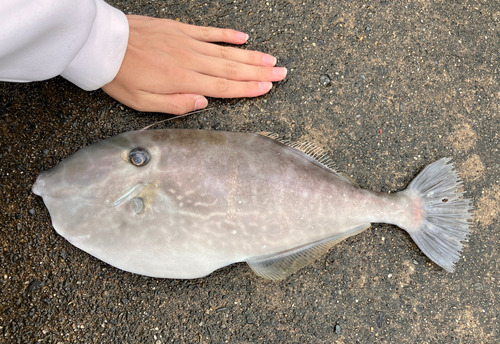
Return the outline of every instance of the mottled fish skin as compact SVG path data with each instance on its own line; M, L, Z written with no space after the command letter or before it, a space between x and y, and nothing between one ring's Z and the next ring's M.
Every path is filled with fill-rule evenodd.
M56 231L77 247L118 268L143 275L168 278L195 278L204 276L221 267L237 262L247 262L260 274L250 262L329 238L337 242L366 229L373 222L383 222L395 224L409 231L419 226L423 217L420 197L416 191L408 190L395 194L381 194L359 188L302 152L264 136L256 134L195 130L150 130L124 133L84 148L39 176L33 188L34 193L43 197ZM135 166L128 159L129 151L139 147L149 152L150 161L143 166ZM268 278L279 279L297 270L293 268L281 277L261 275Z

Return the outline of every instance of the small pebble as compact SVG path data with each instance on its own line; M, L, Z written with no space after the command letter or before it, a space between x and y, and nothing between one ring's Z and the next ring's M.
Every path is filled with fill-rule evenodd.
M36 209L32 208L28 210L28 213L33 216L35 215L35 210Z
M326 86L328 86L330 83L331 82L328 76L326 75L321 75L319 80L321 85Z
M26 293L29 294L38 289L42 288L44 284L40 281L35 279L36 280L31 281L28 285L26 289Z
M342 331L341 332L341 327L337 324L336 324L334 329L336 334L340 335Z
M384 314L383 312L380 312L376 320L376 323L379 328L381 328L383 326Z

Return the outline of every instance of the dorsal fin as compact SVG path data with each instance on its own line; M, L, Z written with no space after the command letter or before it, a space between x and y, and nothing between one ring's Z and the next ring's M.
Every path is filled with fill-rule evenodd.
M333 172L337 172L337 169L329 155L325 153L323 149L310 142L307 141L299 143L284 139L279 137L277 134L269 132L260 132L259 134L270 138L276 141L288 146L296 149L302 152L310 157L325 167L333 171Z
M258 276L272 280L280 280L285 278L313 262L320 257L328 252L333 246L349 237L359 233L369 227L370 223L357 226L346 232L341 234L308 244L297 247L268 256L246 261L247 263Z

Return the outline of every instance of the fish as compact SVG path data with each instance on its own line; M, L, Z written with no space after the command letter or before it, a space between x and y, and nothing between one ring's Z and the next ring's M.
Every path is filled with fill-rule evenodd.
M293 143L269 133L260 134L204 130L164 129L126 132L85 147L64 159L50 170L40 173L32 187L32 191L43 198L55 230L74 246L119 269L156 278L191 279L203 277L222 267L245 261L257 275L270 280L284 279L324 255L338 243L367 229L373 223L388 223L405 230L428 258L449 272L453 272L464 244L469 239L472 214L470 200L464 198L462 182L449 158L442 158L425 167L404 191L392 193L383 193L362 189L335 169L331 158L321 149L310 143Z

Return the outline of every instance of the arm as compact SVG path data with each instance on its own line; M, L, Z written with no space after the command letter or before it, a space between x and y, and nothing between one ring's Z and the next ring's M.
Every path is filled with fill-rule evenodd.
M22 82L48 79L59 74L85 90L94 90L100 87L111 96L134 109L179 114L206 107L207 103L205 96L227 98L258 96L268 92L272 86L271 82L282 80L286 75L286 68L273 68L276 58L263 53L218 46L209 42L245 43L248 35L232 30L193 26L166 19L157 19L140 16L127 16L100 0L3 0L0 4L0 12L5 20L0 22L0 80Z
M100 0L61 1L57 0L1 0L0 5L1 18L0 25L0 80L20 82L38 81L61 75L85 90L97 89L113 80L119 69L126 50L128 39L128 22L124 14Z

